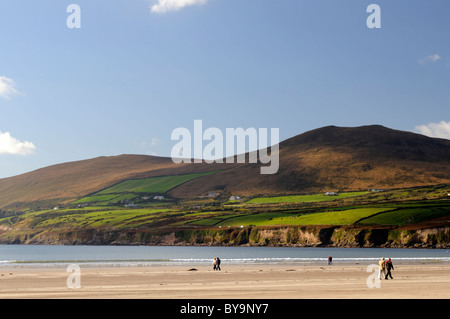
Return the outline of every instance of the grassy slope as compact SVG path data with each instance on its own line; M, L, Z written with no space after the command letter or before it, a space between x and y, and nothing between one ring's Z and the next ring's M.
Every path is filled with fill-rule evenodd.
M71 230L90 229L112 229L117 230L138 229L152 231L202 229L222 227L258 226L262 227L273 226L340 225L368 225L372 226L383 225L400 226L420 223L441 218L443 224L448 225L450 217L450 200L433 198L441 195L443 187L431 187L421 189L410 189L387 192L383 194L368 194L352 197L343 198L339 201L333 200L324 203L318 194L316 203L287 203L286 210L282 204L264 206L260 204L254 207L246 205L228 207L224 205L207 205L202 209L191 209L196 202L190 200L187 207L181 202L177 204L154 204L138 209L128 209L116 206L111 207L103 206L97 207L93 206L31 212L31 211L17 215L0 217L0 233L2 237L13 237L19 235L31 237L42 232L50 231L63 233ZM384 203L380 203L380 198L388 198L395 197L396 201L388 200ZM12 231L1 233L6 227L11 227ZM422 199L427 195L430 199Z
M252 225L257 226L263 226L286 225L290 226L307 225L351 225L363 218L366 218L384 211L392 210L392 208L387 208L363 208L314 213L280 213L274 212L256 213L242 214L241 216L237 215L211 216L211 217L199 219L190 223L192 225L229 226L237 227L240 226L248 226Z
M326 196L322 194L257 198L238 205L230 205L230 209L237 210L234 214L223 212L201 216L191 216L194 218L184 222L188 225L234 227L254 225L255 226L265 226L284 225L288 226L303 225L386 225L399 226L418 223L443 217L450 216L450 200L445 199L449 185L441 185L420 188L402 189L376 193L365 192L345 193L340 196ZM270 208L268 212L256 212L266 206ZM281 211L273 211L275 208L279 209L284 207L288 208Z
M362 224L381 225L404 225L417 223L424 222L431 219L435 219L446 216L450 216L450 205L446 206L438 207L426 207L408 208L400 209L388 212L378 215L372 216L361 221Z
M0 180L0 209L18 203L24 208L32 206L34 202L48 201L49 205L64 202L72 201L110 186L126 179L162 175L176 165L169 159L148 156L126 155L111 157L101 157L93 159L55 165L17 176Z
M166 216L170 209L119 209L112 207L108 208L102 207L91 207L87 209L78 209L56 210L27 213L18 217L0 219L0 225L12 226L14 224L22 226L32 227L36 229L45 228L77 229L82 228L109 227L125 228L142 226L144 224L149 224L162 216Z
M105 194L128 193L130 192L135 193L158 193L163 194L172 189L184 183L197 178L208 175L213 174L218 172L214 171L212 172L169 176L146 178L148 179L129 180L125 181L101 191L97 194Z
M319 202L328 201L358 196L367 194L367 192L348 192L344 193L340 193L335 196L328 196L324 194L302 195L287 196L269 197L261 197L252 199L247 202L249 204L265 204L288 203L300 203Z
M85 197L73 202L73 204L94 203L98 205L111 205L111 204L126 200L131 200L144 194L164 194L170 190L189 181L200 177L217 173L219 171L213 171L204 173L188 174L171 176L155 177L143 179L137 179L127 180L105 189L92 195Z

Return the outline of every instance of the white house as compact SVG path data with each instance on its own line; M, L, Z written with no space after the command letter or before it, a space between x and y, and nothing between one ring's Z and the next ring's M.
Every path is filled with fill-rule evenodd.
M154 196L154 198L152 199L157 200L163 200L166 198L163 196Z

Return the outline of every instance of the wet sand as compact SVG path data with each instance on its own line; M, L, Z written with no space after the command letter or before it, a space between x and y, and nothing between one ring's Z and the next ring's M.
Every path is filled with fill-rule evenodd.
M70 274L65 267L39 268L30 267L8 268L0 268L0 298L67 298L97 299L112 298L126 299L130 298L171 299L299 299L307 298L337 299L362 299L385 298L404 299L429 298L433 299L450 298L450 264L440 264L397 265L393 272L394 280L381 280L379 288L370 288L367 283L369 276L375 277L374 272L367 272L367 265L337 264L331 266L325 265L223 265L222 271L213 271L209 266L196 266L196 271L184 266L126 267L81 267L80 288L67 288L67 280ZM369 278L369 285L377 284Z

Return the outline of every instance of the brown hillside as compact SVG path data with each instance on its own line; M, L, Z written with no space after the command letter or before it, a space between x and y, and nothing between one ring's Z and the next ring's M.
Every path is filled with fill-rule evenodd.
M189 172L186 166L174 164L170 158L166 158L138 155L120 155L122 156L103 157L55 165L40 169L21 175L0 180L0 208L17 203L26 203L42 201L54 201L65 202L74 200L128 179L167 175L169 169L171 174L181 174Z
M332 126L322 128L307 132L280 143L280 169L276 175L259 175L259 165L246 165L234 168L210 177L192 181L169 192L174 196L187 197L201 194L214 189L221 189L236 195L307 193L337 190L365 190L373 188L386 188L409 187L445 183L450 182L450 141L428 137L410 132L404 132L376 125L351 128L343 128Z
M431 138L408 132L398 131L375 125L354 128L326 127L307 132L280 143L280 169L276 175L260 175L260 164L173 164L172 159L138 155L124 155L112 157L101 157L93 159L50 166L25 174L0 180L0 208L20 203L43 201L68 202L87 195L127 179L180 174L221 169L225 171L188 182L170 191L168 195L181 198L200 196L215 190L236 195L277 194L319 192L331 190L364 190L372 188L387 188L406 187L446 183L450 183L450 140Z

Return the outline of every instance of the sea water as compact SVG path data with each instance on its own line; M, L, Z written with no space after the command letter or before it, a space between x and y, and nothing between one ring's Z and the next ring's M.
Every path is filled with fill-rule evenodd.
M374 264L382 257L391 257L394 263L450 263L450 250L444 249L406 249L384 248L332 248L244 247L162 246L71 246L49 245L0 245L0 267L28 267L32 266L43 267L62 266L70 264L77 264L87 266L151 266L180 265L193 266L210 265L214 257L219 257L223 264L295 264L299 265L310 264L327 264L328 255L333 257L333 264Z

